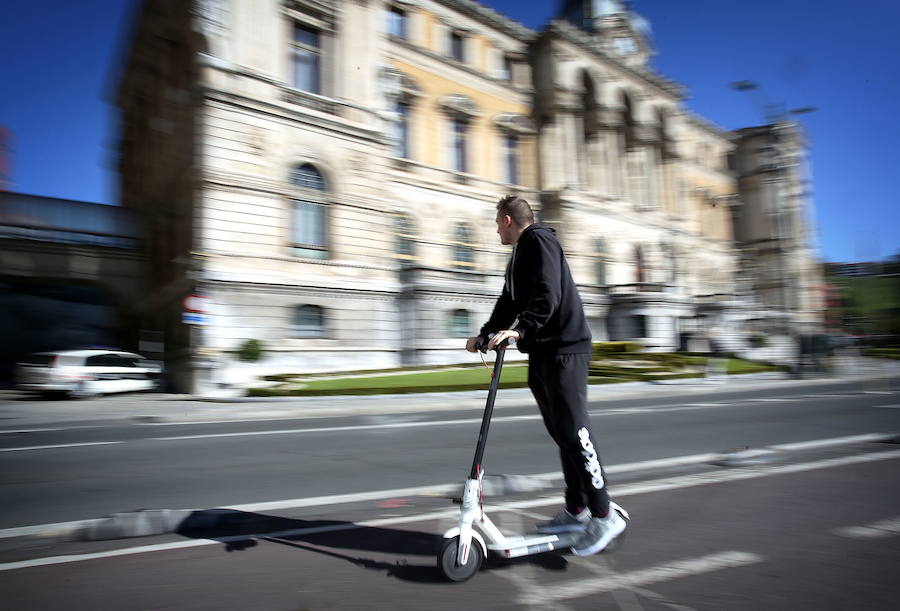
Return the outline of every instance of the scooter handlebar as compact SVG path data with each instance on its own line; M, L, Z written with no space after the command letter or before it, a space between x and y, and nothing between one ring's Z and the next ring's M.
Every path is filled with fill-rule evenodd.
M475 346L476 350L486 354L487 350L487 346L491 338L492 338L496 335L492 333L486 338L479 336L476 342ZM507 348L511 341L507 339L495 345L494 350L502 350Z

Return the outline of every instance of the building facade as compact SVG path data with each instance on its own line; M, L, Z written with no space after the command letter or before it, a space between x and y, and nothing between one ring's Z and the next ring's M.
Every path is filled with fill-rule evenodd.
M103 346L137 350L140 342L138 307L143 295L141 242L134 213L120 207L17 193L0 191L0 338L0 385L12 381L15 363L29 353L78 347Z
M687 347L687 339L704 331L706 314L733 309L737 263L731 210L739 205L738 184L726 163L735 146L732 135L684 109L682 87L654 73L646 64L654 52L648 24L620 2L567 2L559 18L537 33L471 0L147 0L121 78L119 105L124 113L120 163L123 205L142 211L148 237L148 284L144 326L164 334L168 364L182 387L207 376L198 364L229 362L244 340L261 340L267 352L258 372L354 369L459 362L461 345L489 316L509 254L495 236L494 203L505 193L518 193L534 204L540 220L557 228L583 298L595 339L637 339L654 351ZM180 316L184 296L202 292L211 302L207 325L187 327Z
M812 184L807 156L808 144L800 124L787 121L777 121L768 125L741 129L734 132L735 148L732 163L743 205L734 213L735 245L738 252L739 276L746 285L744 290L766 309L787 314L784 319L799 331L818 331L825 306L825 290L823 274L816 251L816 237L810 220Z

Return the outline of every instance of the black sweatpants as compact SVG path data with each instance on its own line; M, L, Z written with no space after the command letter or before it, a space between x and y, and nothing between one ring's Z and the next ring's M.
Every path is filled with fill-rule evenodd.
M588 507L595 517L605 517L609 509L609 498L606 487L606 475L601 464L598 447L593 436L587 412L587 388L590 354L531 353L529 359L528 384L537 402L547 430L558 446L566 485L565 500L567 508L571 513L581 507Z

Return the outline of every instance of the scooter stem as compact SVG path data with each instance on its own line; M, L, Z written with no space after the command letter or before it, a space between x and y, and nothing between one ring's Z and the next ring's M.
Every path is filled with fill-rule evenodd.
M491 382L489 389L487 401L477 442L475 456L470 473L469 480L478 480L484 452L495 400L499 384L505 353L505 346L500 345L496 347L497 354Z

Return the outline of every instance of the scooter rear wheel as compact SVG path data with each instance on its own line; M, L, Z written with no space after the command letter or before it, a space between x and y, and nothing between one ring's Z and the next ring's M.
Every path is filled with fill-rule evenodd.
M445 540L437 557L437 566L442 575L450 581L459 582L466 581L477 573L483 560L483 553L480 545L473 538L467 561L464 565L458 565L457 560L459 541L459 536Z

